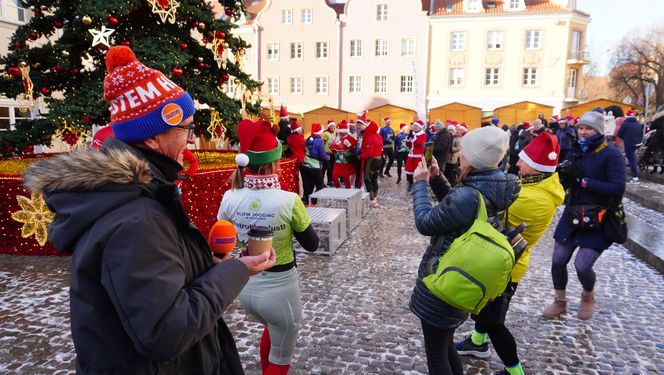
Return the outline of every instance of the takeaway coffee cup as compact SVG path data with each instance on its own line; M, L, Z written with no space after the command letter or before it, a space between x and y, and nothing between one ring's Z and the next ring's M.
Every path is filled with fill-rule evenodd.
M259 255L264 252L269 252L272 247L273 233L272 229L268 227L260 226L255 226L249 230L248 235L248 239L247 248L250 255Z

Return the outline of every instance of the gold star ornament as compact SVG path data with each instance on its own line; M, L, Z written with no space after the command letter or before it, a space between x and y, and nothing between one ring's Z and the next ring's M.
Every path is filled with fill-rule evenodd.
M55 214L49 210L44 201L43 196L33 193L30 198L19 195L15 196L22 210L14 212L11 216L13 220L23 224L21 231L21 237L26 238L34 235L40 246L44 246L47 241L47 229L53 220Z
M94 37L92 44L93 47L99 44L104 44L105 46L110 48L109 39L110 35L116 30L107 28L103 25L100 31L94 29L88 30Z
M152 7L151 11L155 14L159 15L163 23L170 22L168 23L174 24L176 21L176 15L177 9L180 5L179 1L173 0L148 0L148 2Z

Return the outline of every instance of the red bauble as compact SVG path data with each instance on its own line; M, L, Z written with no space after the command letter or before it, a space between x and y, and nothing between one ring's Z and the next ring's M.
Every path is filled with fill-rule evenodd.
M54 71L58 74L65 74L66 72L66 71L61 65L57 64L56 65L54 68Z
M29 146L24 146L21 150L22 153L25 154L30 154L34 153L34 146L32 145L27 145Z
M82 116L82 120L87 124L89 125L92 124L93 120L91 116L87 114L86 114Z
M186 50L188 47L189 46L185 43L181 43L180 45L180 49L182 50Z
M16 41L15 44L14 44L17 49L19 49L23 48L23 44L19 41Z
M61 20L54 20L53 23L53 27L57 29L62 29L64 25L63 21Z
M50 88L47 86L45 86L40 89L40 92L43 96L50 97L52 93Z
M197 22L199 21L194 21L192 24L192 28L197 28L199 23Z
M183 75L183 71L182 68L178 67L176 67L172 69L171 74L175 77L181 77Z
M28 38L33 41L36 41L39 37L38 33L34 31L32 31L28 34Z
M228 7L226 8L225 9L225 13L228 17L229 16L233 15L234 12L232 8Z
M229 80L230 78L231 77L227 74L223 74L221 77L222 82L225 82Z
M14 146L5 146L4 149L5 152L8 153L13 153L14 149Z
M107 20L107 24L112 27L117 26L119 22L118 18L117 18L113 16L109 16Z
M127 46L131 46L131 41L129 40L125 40L121 42L121 45Z
M21 75L21 69L15 66L12 66L8 68L8 70L9 74L14 77L17 77Z
M206 64L202 62L198 62L197 65L198 68L202 70L203 69L204 69L206 65L204 65Z
M79 69L77 68L71 68L73 69L69 69L71 70L69 71L72 76L74 76L78 74L79 73Z
M218 31L215 33L215 37L218 39L225 39L225 33L221 31Z

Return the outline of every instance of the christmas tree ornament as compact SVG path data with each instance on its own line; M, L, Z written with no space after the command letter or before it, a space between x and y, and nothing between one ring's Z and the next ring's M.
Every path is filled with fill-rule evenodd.
M62 51L61 52L61 57L65 58L66 59L70 57L70 53L68 51L64 50Z
M14 44L14 45L16 49L20 49L24 46L23 45L20 41L16 41Z
M203 32L206 28L206 27L205 23L201 22L199 22L197 26L196 26L198 31L201 32Z
M53 68L56 73L59 74L63 74L67 71L59 64L55 64L57 65Z
M55 213L51 212L45 203L42 195L32 193L30 198L25 196L17 195L16 198L21 209L11 214L13 220L23 224L20 235L24 238L34 236L40 246L44 246L47 241L47 228L54 219Z
M17 95L16 99L19 107L19 111L23 113L34 106L35 102L32 94L34 86L32 81L29 75L30 68L24 61L19 64L21 73L24 90L24 92Z
M118 18L117 18L113 16L109 16L107 20L107 24L111 27L113 27L117 26L119 22Z
M225 39L225 33L222 31L217 31L214 36L218 39Z
M221 76L222 82L225 82L229 80L230 78L229 74L226 73Z
M216 147L219 148L226 137L227 130L224 126L222 117L218 111L212 109L210 113L211 115L210 119L210 123L206 130L210 136L210 140L215 143Z
M125 40L121 42L121 45L127 46L131 46L131 44L132 44L130 40Z
M45 86L40 89L40 92L43 96L50 97L52 93L51 89L47 86Z
M184 51L184 49L185 51L188 47L187 43L181 43L180 45L180 49Z
M205 68L205 63L203 62L198 62L197 65L198 68L202 70L203 69Z
M236 9L240 9L242 7L242 3L240 1L236 1L235 4L234 3Z
M115 30L106 28L106 26L102 26L100 30L92 29L88 30L93 36L93 41L91 45L94 47L100 44L102 44L109 48L110 48L109 39L110 35L115 32Z
M53 27L57 29L62 29L64 25L63 21L57 19L53 21Z
M38 33L34 31L32 31L28 33L28 38L32 41L36 41L39 37Z
M182 68L178 67L174 67L171 72L171 74L175 77L181 77L183 75L183 71Z
M204 58L202 56L198 56L196 59L197 63L198 61L199 63L204 61Z
M228 7L226 8L225 9L225 13L228 17L229 16L233 15L234 12L232 8Z
M163 23L170 22L168 23L175 24L176 22L176 15L177 9L180 5L179 1L173 0L148 0L148 3L152 6L151 10L153 14L157 14L160 18Z
M89 26L92 24L92 18L88 16L83 16L81 19L84 25Z
M36 70L40 70L42 66L40 62L36 62L32 64L32 68Z
M215 34L215 37L212 42L212 51L214 60L217 62L218 68L222 68L225 62L224 53L224 39L217 38Z
M18 68L20 67L12 66L8 68L8 72L11 76L16 77L20 76L21 74L21 70Z
M79 69L77 68L73 68L71 69L70 70L70 74L73 76L75 76L79 73Z

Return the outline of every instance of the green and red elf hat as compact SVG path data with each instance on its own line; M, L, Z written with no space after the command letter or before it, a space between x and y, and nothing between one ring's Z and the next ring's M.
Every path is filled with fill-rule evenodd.
M235 159L237 164L242 167L249 165L257 165L271 163L280 159L282 155L282 147L273 131L272 125L268 121L260 120L255 122L245 119L238 123L237 130L240 146L240 151Z

